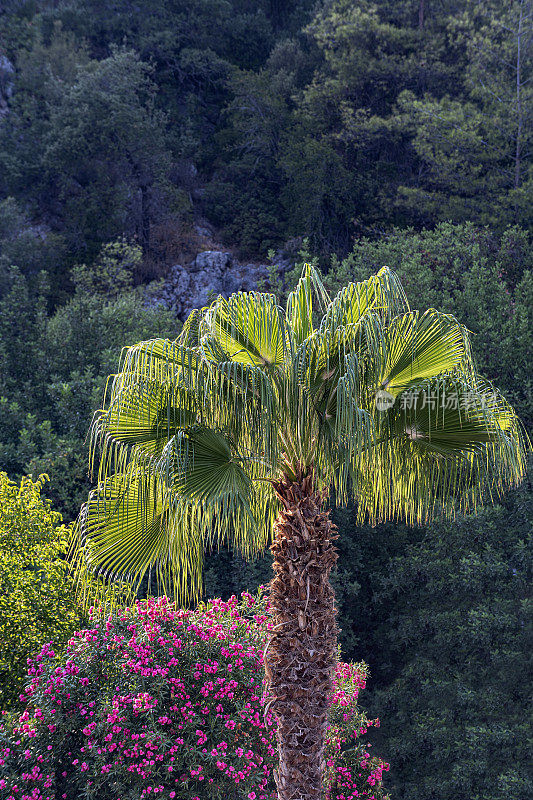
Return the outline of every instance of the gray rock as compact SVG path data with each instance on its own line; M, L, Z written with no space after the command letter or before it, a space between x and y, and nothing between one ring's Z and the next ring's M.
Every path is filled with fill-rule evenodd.
M206 223L197 223L194 227L195 233L199 236L205 239L213 239L215 236L214 230Z
M243 284L243 279L234 272L229 271L223 276L222 285L222 293L227 296L247 288Z
M236 260L230 252L210 250L199 253L188 266L174 265L169 271L167 278L162 282L145 290L145 300L148 305L163 305L174 310L179 317L183 319L194 309L203 307L220 294L226 297L238 291L252 291L258 288L259 281L266 278L268 274L268 265L254 263L242 264Z
M176 270L174 286L175 286L175 294L181 296L185 296L190 288L191 282L191 278L190 274L186 271L181 268L178 270Z
M211 273L220 275L232 266L232 256L230 252L210 251L206 251L199 253L191 264L191 270L196 271L205 270Z

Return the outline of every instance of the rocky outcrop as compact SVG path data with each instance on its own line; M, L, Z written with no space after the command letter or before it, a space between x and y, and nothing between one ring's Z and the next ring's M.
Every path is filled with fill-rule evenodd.
M13 86L15 74L15 70L13 65L4 55L0 54L0 120L8 113L8 102L13 92Z
M248 263L242 264L229 252L210 250L199 253L188 266L176 265L171 267L168 275L163 281L146 289L146 299L149 304L162 304L174 311L183 320L193 309L203 307L220 294L226 297L237 291L250 291L258 288L260 281L267 278L269 267L265 264ZM289 267L289 262L280 258L276 266L281 273Z

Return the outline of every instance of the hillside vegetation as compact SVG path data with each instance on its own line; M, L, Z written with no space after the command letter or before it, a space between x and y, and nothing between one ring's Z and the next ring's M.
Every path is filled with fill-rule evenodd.
M531 160L533 7L530 0L295 0L169 0L141 3L130 0L5 0L0 6L0 470L13 497L22 476L50 475L42 491L53 503L41 505L51 532L58 511L66 524L74 519L92 484L87 474L87 430L123 347L143 339L178 336L183 321L170 308L151 299L178 263L185 272L199 251L220 249L245 262L273 265L258 288L272 288L283 297L305 260L317 263L333 293L349 281L366 279L385 263L398 273L414 308L435 307L457 316L473 333L473 350L481 372L509 398L528 429L533 421L533 283L531 245L533 174ZM369 713L382 718L383 728L368 733L391 766L386 789L402 800L524 800L533 790L527 775L525 676L529 651L532 503L529 483L483 514L414 530L401 525L356 527L353 509L337 512L340 558L335 580L344 660L369 664ZM205 596L227 598L271 580L271 553L250 563L225 550L209 554L204 573ZM64 565L55 552L63 543L63 529L54 544L54 595L66 610L59 629L62 642L84 617L72 608L60 578ZM24 633L31 642L46 626L48 606ZM13 536L5 521L0 540ZM13 703L22 675L14 676ZM28 575L18 575L17 586L26 586ZM15 557L5 550L5 570Z

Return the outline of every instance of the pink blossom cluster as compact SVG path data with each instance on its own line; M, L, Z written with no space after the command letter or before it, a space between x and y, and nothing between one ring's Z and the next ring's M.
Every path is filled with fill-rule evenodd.
M76 632L62 657L57 657L51 645L45 645L29 667L24 712L14 720L5 718L0 730L0 799L5 800L76 800L80 796L102 800L126 800L133 797L163 800L200 800L207 798L236 798L244 800L269 800L276 797L272 776L276 761L275 724L271 714L264 713L263 652L272 622L262 592L256 597L244 592L241 599L213 600L193 612L178 609L166 598L150 599L106 617L93 612L91 629ZM329 705L326 782L328 800L383 800L382 773L389 767L357 741L375 721L368 720L357 706L358 694L366 682L366 665L338 664Z

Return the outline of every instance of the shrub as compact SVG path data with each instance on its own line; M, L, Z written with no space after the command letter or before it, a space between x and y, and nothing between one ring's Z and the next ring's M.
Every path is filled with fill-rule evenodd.
M93 615L90 629L75 633L61 659L48 644L30 665L25 712L4 718L0 748L0 797L10 800L91 800L139 800L153 797L180 800L226 799L231 800L258 800L275 797L272 773L276 760L274 724L262 693L263 655L270 619L262 591L255 597L245 593L239 603L235 597L226 602L214 600L194 611L177 610L166 598L149 599L107 617ZM367 666L338 664L331 704L326 756L328 800L384 799L380 776L389 766L370 756L370 746L359 739L373 723L357 706L358 691L365 686Z
M10 480L5 472L0 472L0 708L16 708L26 674L26 660L35 651L40 649L43 641L53 638L57 648L62 649L75 630L88 621L74 598L63 555L65 550L67 529L61 523L61 515L51 510L50 503L41 498L41 490L46 476L42 476L34 483L30 478L22 478L20 485Z

